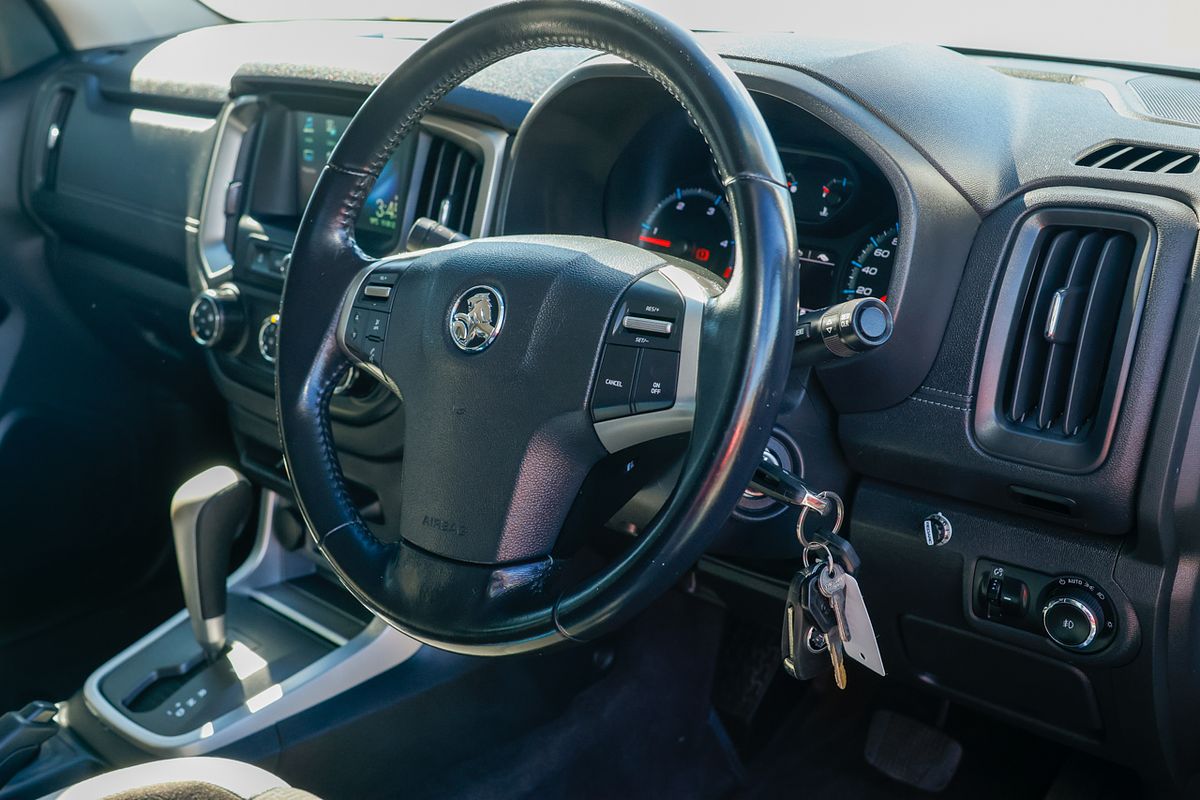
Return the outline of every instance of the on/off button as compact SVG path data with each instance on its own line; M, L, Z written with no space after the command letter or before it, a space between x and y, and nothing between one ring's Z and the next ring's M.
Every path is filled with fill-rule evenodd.
M643 353L635 384L632 400L635 414L667 409L675 405L679 360L679 354L671 351L645 349Z
M597 422L629 415L631 411L630 400L638 353L638 348L616 345L609 345L605 348L593 393L592 404L593 419Z

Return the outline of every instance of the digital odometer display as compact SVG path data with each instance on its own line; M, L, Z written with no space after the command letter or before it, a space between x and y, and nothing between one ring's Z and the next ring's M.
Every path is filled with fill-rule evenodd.
M369 252L380 254L397 245L403 213L403 187L411 162L411 148L403 145L384 168L365 201L356 224L356 231L360 244ZM294 112L295 119L298 169L297 173L298 205L302 208L306 206L321 172L350 121L350 117L306 112Z

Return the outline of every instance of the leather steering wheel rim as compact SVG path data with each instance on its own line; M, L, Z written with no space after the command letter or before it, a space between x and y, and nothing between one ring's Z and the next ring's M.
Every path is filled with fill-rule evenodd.
M495 655L532 651L567 642L589 640L628 618L670 587L698 560L731 512L760 459L776 415L789 368L796 298L795 235L790 199L774 142L753 100L728 66L685 30L649 10L618 0L518 0L466 17L429 40L374 91L352 121L320 177L300 225L283 294L276 371L277 412L286 465L301 512L317 544L347 588L376 615L418 640L456 652ZM735 272L727 287L706 303L692 437L674 493L625 554L598 572L563 586L554 556L496 563L474 563L441 557L405 540L383 541L363 522L349 496L332 439L327 407L334 387L350 362L339 338L339 319L347 294L371 262L355 244L354 225L365 196L398 144L448 91L488 65L522 52L561 45L605 51L635 64L665 87L686 110L710 147L729 201L735 234ZM493 255L521 246L534 256L555 244L501 238L477 245ZM405 469L420 469L411 460L406 443Z

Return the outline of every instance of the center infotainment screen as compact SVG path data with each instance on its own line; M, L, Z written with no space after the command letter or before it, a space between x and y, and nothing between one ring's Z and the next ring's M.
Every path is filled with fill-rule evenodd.
M403 215L403 190L405 181L411 168L411 155L416 136L407 138L385 166L366 199L356 225L356 234L360 244L367 252L377 255L394 248L398 243ZM298 111L294 112L297 140L298 169L297 173L298 205L302 208L306 206L321 172L350 121L350 117Z

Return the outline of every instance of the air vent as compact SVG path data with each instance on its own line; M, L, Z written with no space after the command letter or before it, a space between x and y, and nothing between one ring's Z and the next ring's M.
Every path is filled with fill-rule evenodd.
M1075 438L1095 419L1104 379L1108 370L1116 325L1129 282L1134 250L1134 239L1125 232L1064 226L1052 229L1035 265L1013 352L1006 412L1009 420L1061 438Z
M417 201L417 216L428 217L457 231L471 235L476 209L476 203L482 176L482 163L464 147L444 138L433 135L429 148Z
M1200 157L1196 153L1123 143L1114 143L1099 148L1079 158L1075 163L1079 166L1133 172L1168 174L1187 174L1193 172L1200 163Z
M1146 265L1153 250L1154 229L1143 218L1114 212L1055 209L1036 212L1020 227L995 309L981 376L975 429L982 445L997 454L1072 471L1087 471L1099 465L1107 451L1128 372L1138 322L1144 298Z

